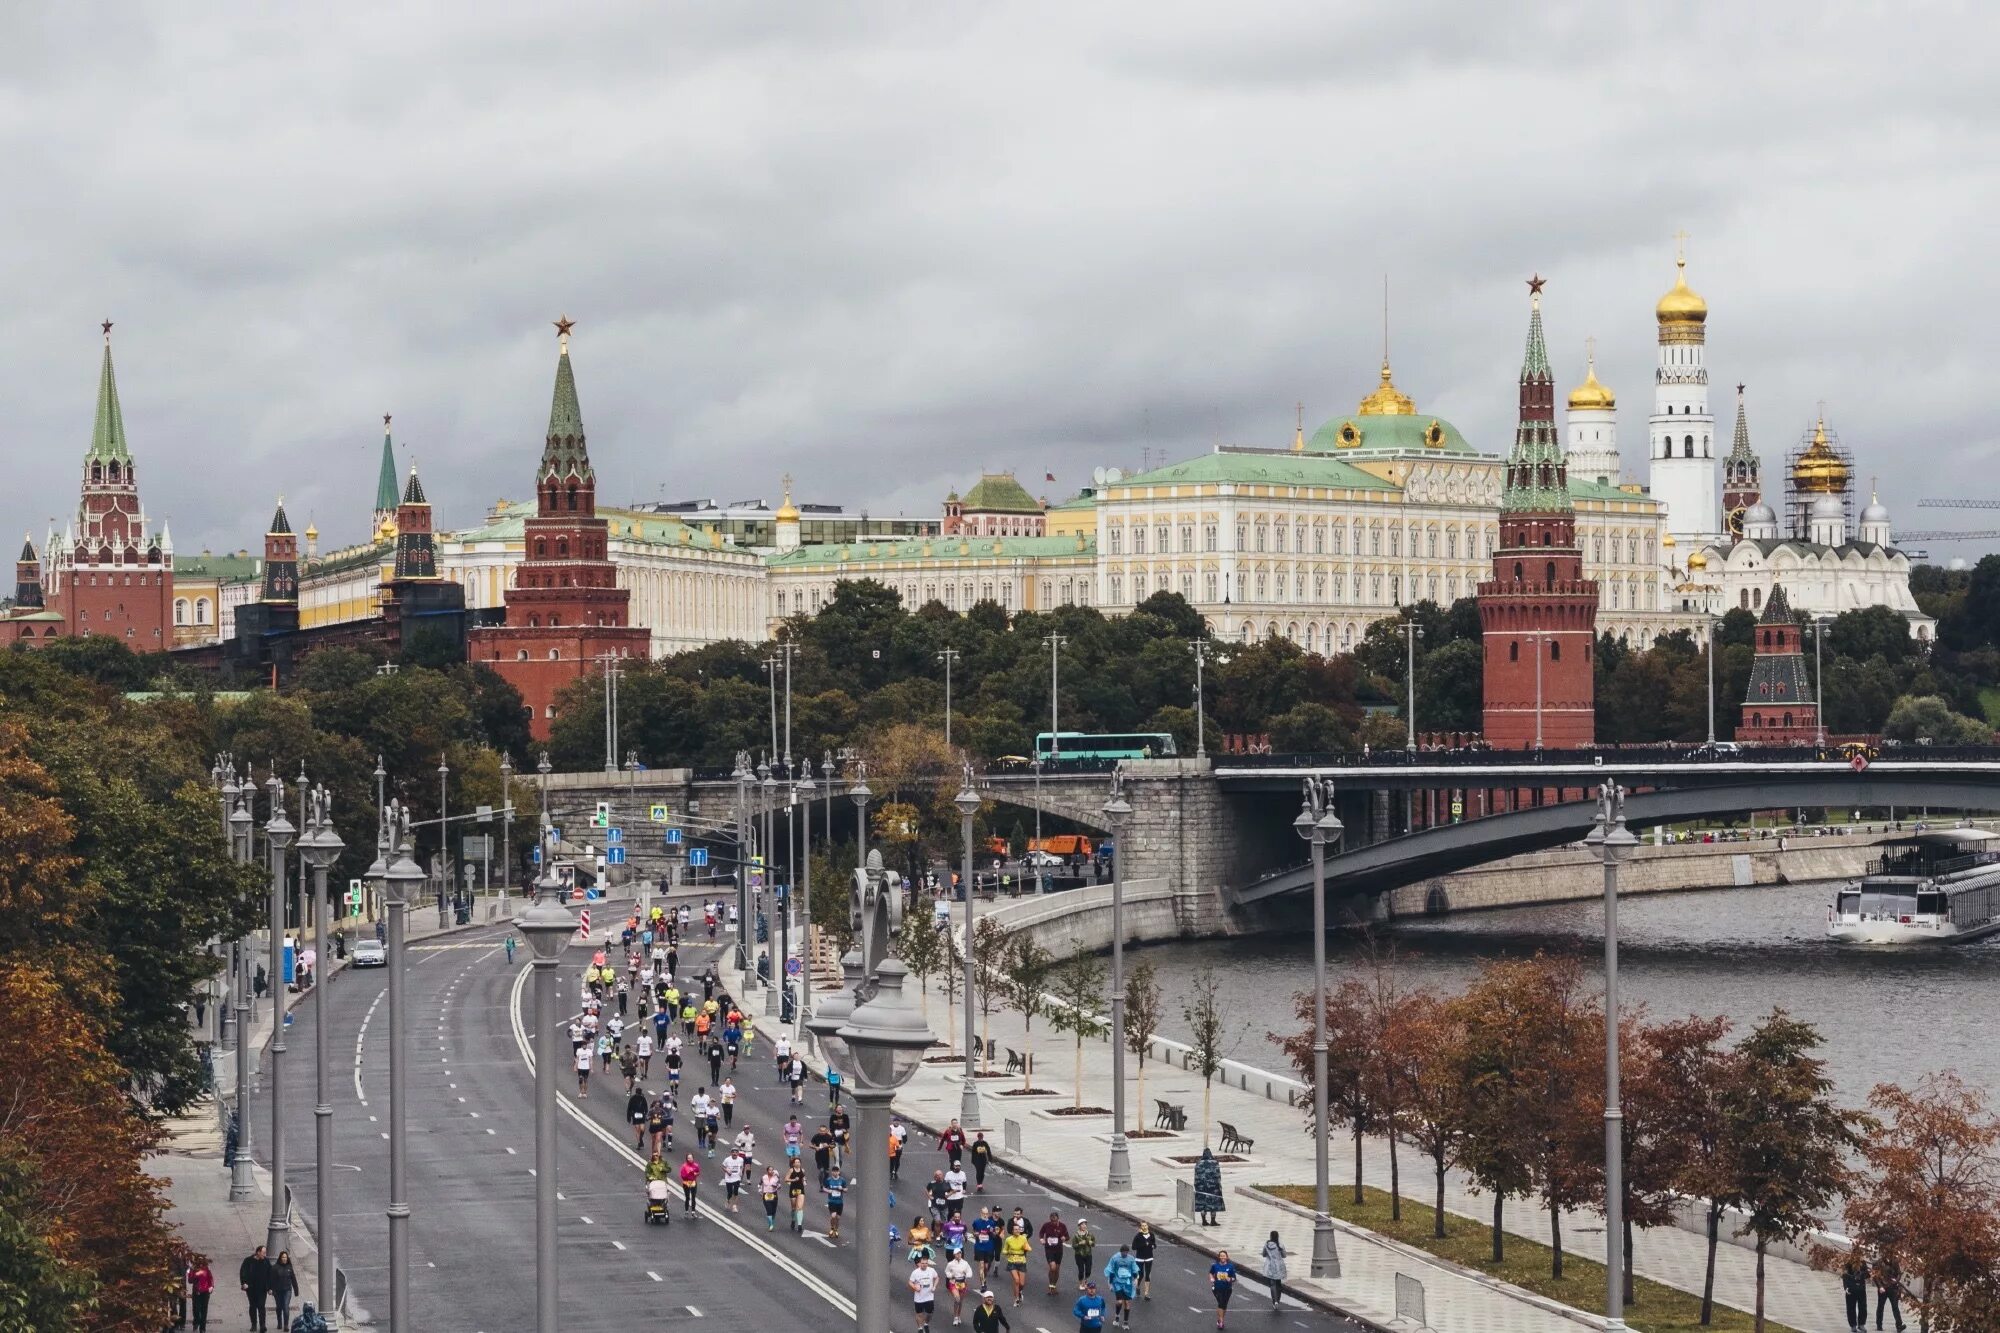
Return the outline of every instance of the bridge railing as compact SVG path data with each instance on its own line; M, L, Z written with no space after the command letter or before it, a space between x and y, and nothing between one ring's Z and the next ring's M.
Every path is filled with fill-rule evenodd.
M1826 762L1849 762L1849 756L1836 746L1739 746L1729 749L1665 744L1555 749L1496 750L1484 747L1389 749L1366 752L1327 752L1235 754L1217 757L1216 766L1235 769L1282 768L1379 768L1405 766L1451 767L1517 766L1528 762L1552 765L1593 765L1601 763L1736 764ZM1938 746L1913 744L1884 746L1874 754L1877 760L1932 763L2000 761L2000 746Z

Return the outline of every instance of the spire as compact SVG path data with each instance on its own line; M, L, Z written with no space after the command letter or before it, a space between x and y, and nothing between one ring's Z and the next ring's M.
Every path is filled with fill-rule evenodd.
M395 516L396 542L394 577L399 581L436 578L437 570L431 508L421 484L414 461L409 469L409 478Z
M409 470L408 482L402 493L400 504L428 504L419 479L417 467L413 460Z
M554 322L558 333L559 353L541 476L560 478L574 475L583 480L595 481L589 460L569 350L569 336L574 323L565 316Z
M374 508L376 525L379 529L383 517L392 513L398 501L397 474L392 439L390 431L391 415L386 413L383 417L384 433Z
M116 385L110 339L111 321L107 320L101 325L105 339L92 440L87 457L92 460L128 462L130 458Z
M39 557L36 552L31 535L24 535L24 545L19 560L25 562L38 561Z
M285 511L283 496L278 497L277 507L266 534L281 534L288 535L292 533L288 518Z
M1751 462L1755 459L1751 451L1744 397L1745 385L1740 382L1737 387L1737 407L1732 448L1726 460L1733 463Z
M1567 513L1573 508L1569 494L1564 457L1554 420L1552 371L1548 358L1539 299L1545 281L1537 275L1530 280L1531 316L1519 386L1519 418L1515 440L1508 462L1502 500L1502 509L1533 513Z

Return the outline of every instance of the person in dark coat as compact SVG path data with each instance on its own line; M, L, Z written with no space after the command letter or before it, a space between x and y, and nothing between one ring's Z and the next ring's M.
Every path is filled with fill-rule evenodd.
M1860 1333L1866 1326L1868 1304L1869 1274L1867 1264L1858 1252L1853 1252L1842 1269L1841 1280L1849 1333Z
M247 1299L250 1328L256 1330L267 1330L267 1298L270 1290L271 1268L264 1246L259 1245L252 1254L244 1259L239 1268L239 1284Z
M282 1333L289 1328L291 1317L291 1303L298 1290L298 1276L292 1264L288 1251L281 1251L275 1262L270 1267L270 1291L276 1314L276 1327Z
M1216 1226L1216 1215L1226 1210L1222 1189L1221 1169L1211 1150L1205 1147L1194 1168L1193 1186L1195 1210L1202 1225Z

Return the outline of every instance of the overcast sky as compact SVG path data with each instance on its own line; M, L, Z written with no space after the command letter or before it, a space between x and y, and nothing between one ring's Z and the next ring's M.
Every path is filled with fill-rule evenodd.
M1223 442L1284 445L1301 399L1309 425L1350 410L1374 380L1386 274L1398 384L1489 452L1509 442L1530 272L1549 277L1544 313L1562 390L1581 377L1587 335L1618 398L1628 477L1643 480L1656 299L1673 281L1673 233L1690 232L1690 280L1708 299L1713 403L1725 436L1739 378L1769 477L1820 402L1905 527L2000 527L2000 514L1914 510L1919 495L2000 496L1994 214L2000 195L2000 12L1987 5L1685 5L1271 4L528 4L460 6L11 5L0 25L0 268L7 307L0 372L11 466L0 521L35 533L73 511L92 419L102 317L112 319L124 414L149 516L170 518L181 553L257 544L277 493L332 546L364 534L386 411L447 526L473 522L496 497L526 495L547 417L557 314L576 319L573 355L601 500L770 497L790 470L800 498L926 515L983 469L1013 468L1034 491L1069 495L1098 466L1168 461Z

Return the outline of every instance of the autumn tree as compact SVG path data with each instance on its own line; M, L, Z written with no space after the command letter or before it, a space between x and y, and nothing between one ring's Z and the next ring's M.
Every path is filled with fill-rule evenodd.
M1102 1008L1105 983L1105 966L1102 960L1083 946L1080 940L1074 942L1070 953L1050 969L1049 978L1052 1000L1049 1012L1050 1027L1073 1035L1075 1087L1073 1107L1082 1108L1082 1050L1085 1039L1102 1035L1106 1030Z
M912 911L904 914L899 928L891 943L891 951L920 982L920 1005L928 1023L928 979L942 970L950 971L950 954L948 941L927 912Z
M1357 1205L1363 1201L1363 1139L1377 1124L1374 1033L1370 990L1357 980L1348 980L1326 996L1327 1080L1326 1096L1329 1121L1351 1127L1355 1155L1354 1200ZM1293 1005L1300 1026L1289 1035L1272 1034L1311 1091L1315 1079L1314 1024L1315 991L1296 992ZM1314 1123L1315 1100L1308 1098L1304 1126L1308 1135L1330 1133L1331 1127Z
M1634 1100L1641 1116L1656 1124L1658 1137L1673 1154L1672 1190L1703 1201L1706 1243L1701 1323L1712 1322L1715 1264L1722 1217L1737 1201L1735 1176L1730 1169L1728 1127L1723 1113L1725 1094L1735 1076L1735 1055L1721 1044L1730 1027L1728 1019L1692 1017L1647 1028L1643 1037L1645 1051ZM1631 1246L1626 1245L1629 1271Z
M1444 1201L1448 1168L1459 1164L1467 1112L1460 1072L1467 1033L1462 1011L1426 991L1417 991L1403 998L1381 1058L1396 1065L1403 1089L1403 1125L1414 1146L1430 1160L1434 1171L1435 1195L1433 1236L1446 1238Z
M974 928L973 955L977 977L976 1000L981 1016L981 1072L990 1072L990 1018L995 1007L1006 999L1007 989L1004 967L1010 948L1010 934L991 916L978 918Z
M1145 960L1133 966L1125 980L1125 1042L1136 1061L1134 1107L1141 1128L1144 1122L1143 1080L1145 1063L1160 1025L1162 994L1153 965Z
M1778 1008L1739 1043L1733 1077L1725 1089L1722 1112L1733 1191L1745 1215L1743 1231L1755 1238L1754 1330L1765 1330L1766 1254L1772 1241L1793 1240L1822 1224L1824 1214L1850 1180L1846 1156L1861 1146L1864 1118L1833 1103L1831 1081L1815 1051L1824 1041L1816 1029Z
M1031 1045L1033 1018L1048 1013L1048 997L1045 989L1053 958L1050 952L1034 940L1031 934L1024 932L1010 937L1005 966L1007 1002L1023 1017L1025 1047ZM1024 1088L1033 1088L1032 1050L1024 1050Z
M1928 1074L1913 1091L1884 1083L1873 1088L1868 1104L1876 1122L1863 1143L1866 1168L1847 1197L1845 1213L1849 1238L1876 1263L1878 1276L1892 1263L1912 1288L1923 1325L1936 1333L1961 1333L1992 1328L1993 1296L2000 1287L2000 1125L1982 1092L1966 1085L1955 1072Z
M1196 970L1189 982L1182 1011L1189 1033L1190 1052L1194 1067L1203 1080L1202 1131L1204 1148L1208 1147L1213 1079L1220 1070L1225 1054L1226 1030L1222 1006L1219 1001L1220 983L1212 966L1204 965Z

